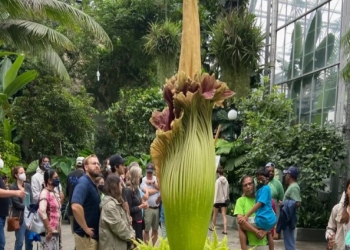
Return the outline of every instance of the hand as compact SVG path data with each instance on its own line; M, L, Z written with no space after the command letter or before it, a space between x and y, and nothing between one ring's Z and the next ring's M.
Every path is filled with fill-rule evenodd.
M243 216L239 218L238 221L239 224L242 224L246 222L246 218L247 217Z
M133 217L129 216L129 220L130 226L132 223L132 218Z
M263 230L258 230L256 233L257 237L260 239L264 238L265 237L267 232Z
M144 208L144 209L148 209L149 207L148 203L147 202L143 202Z
M283 206L283 202L281 201L278 202L279 207L282 207Z
M15 195L16 196L17 196L23 199L24 197L25 199L26 193L25 195L25 190L16 190L18 191L14 191L16 192Z
M52 237L52 231L50 228L47 232L46 237L47 240L50 240Z
M92 228L88 228L84 229L84 231L88 236L92 238L94 235L94 229Z
M60 195L61 203L63 203L65 197L63 192L60 192Z
M155 182L152 180L148 180L145 182L149 185L153 184Z
M328 248L333 248L335 244L335 240L334 235L332 235L328 237Z

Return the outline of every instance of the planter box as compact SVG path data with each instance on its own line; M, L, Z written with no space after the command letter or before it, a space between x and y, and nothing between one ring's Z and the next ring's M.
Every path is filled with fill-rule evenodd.
M305 241L322 242L326 242L325 235L325 229L306 228L296 228L295 233L295 237L296 241Z

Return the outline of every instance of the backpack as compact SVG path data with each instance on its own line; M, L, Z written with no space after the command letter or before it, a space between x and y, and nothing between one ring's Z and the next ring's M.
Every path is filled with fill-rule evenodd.
M43 222L38 212L40 202L43 200L48 200L47 197L49 193L47 190L47 194L46 198L41 199L36 203L25 206L24 213L24 222L28 230L36 233L39 234L45 233L46 230ZM48 202L47 210L49 211L49 203ZM48 213L48 219L49 217L49 212Z

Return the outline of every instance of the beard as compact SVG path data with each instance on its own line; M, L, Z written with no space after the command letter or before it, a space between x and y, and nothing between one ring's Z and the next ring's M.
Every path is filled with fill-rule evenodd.
M94 171L89 169L88 172L88 173L90 176L95 178L99 176L99 173L94 172Z

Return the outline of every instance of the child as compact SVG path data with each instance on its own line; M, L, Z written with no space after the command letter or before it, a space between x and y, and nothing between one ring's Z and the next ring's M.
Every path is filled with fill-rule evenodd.
M256 203L253 207L241 220L247 222L250 216L255 212L255 219L253 225L259 229L265 231L264 234L268 234L267 235L269 246L269 250L274 250L274 245L273 238L270 232L274 227L276 223L277 219L272 207L272 203L271 190L269 186L267 185L269 176L269 172L263 167L258 169L257 174L257 180Z

